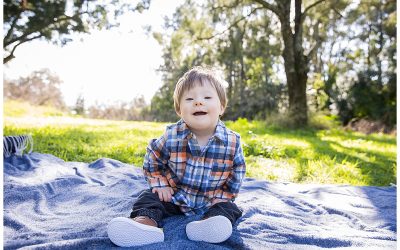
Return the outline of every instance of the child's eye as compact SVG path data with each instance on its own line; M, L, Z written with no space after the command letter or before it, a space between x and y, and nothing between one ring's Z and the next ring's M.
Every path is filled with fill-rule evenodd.
M189 101L193 100L193 98L187 98L184 100Z
M210 96L206 96L205 99L211 99L211 97Z

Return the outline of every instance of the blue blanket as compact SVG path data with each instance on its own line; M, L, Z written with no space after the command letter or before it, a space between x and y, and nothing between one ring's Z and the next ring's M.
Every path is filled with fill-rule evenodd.
M396 249L396 187L358 187L342 185L311 185L287 183L274 183L246 178L237 201L238 206L243 209L243 216L234 227L234 232L226 242L217 245L189 241L185 233L185 224L199 217L174 216L166 219L164 228L165 242L137 248L138 249L316 249L326 248ZM67 162L48 154L31 153L21 156L13 156L4 159L4 245L5 249L88 249L111 249L116 247L107 237L106 231L107 223L113 218L119 216L129 216L131 207L140 192L147 187L142 175L141 169L115 160L103 158L89 164L80 162Z

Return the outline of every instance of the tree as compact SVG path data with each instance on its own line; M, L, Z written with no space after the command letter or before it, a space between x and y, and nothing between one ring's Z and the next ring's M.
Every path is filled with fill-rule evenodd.
M275 1L275 4L262 0L253 0L268 10L274 13L279 19L281 31L281 36L284 44L284 48L282 52L282 56L284 60L284 64L288 90L289 104L289 115L292 120L294 125L299 126L303 126L307 124L308 120L307 111L308 111L307 104L306 88L308 76L310 59L317 46L315 46L306 53L303 45L304 41L303 24L307 17L309 11L318 5L324 2L327 3L327 0L316 0L306 6L303 6L303 0L294 0L294 19L292 24L291 16L292 16L291 0L279 0ZM334 1L330 1L330 5L328 8L334 9L333 4Z
M74 105L73 109L76 113L78 115L84 115L85 113L86 108L85 107L85 99L83 95L81 93L77 98L75 106Z
M396 124L396 0L371 0L369 1L361 1L342 12L343 18L332 23L327 30L320 32L327 35L326 41L323 45L323 62L325 70L320 72L324 77L324 83L323 92L329 96L325 108L330 108L331 112L337 114L344 125L354 119L364 118L382 122L389 127Z
M183 6L179 7L172 22L173 32L170 42L179 48L176 53L169 53L169 59L180 68L184 68L180 62L187 61L186 67L191 67L192 63L198 61L202 64L207 64L207 59L213 66L218 62L225 71L225 76L230 85L228 92L230 104L227 114L232 120L238 117L264 117L268 112L288 107L289 116L293 125L298 126L305 126L308 121L307 95L306 90L312 59L322 42L318 31L328 20L321 15L331 18L348 5L344 0L290 0L274 1L252 0L241 1L233 0L203 1L207 4L200 5L196 2L188 0ZM286 80L287 93L283 93L280 79L278 65L283 64ZM176 54L186 58L177 60ZM259 110L264 106L264 112ZM283 46L279 45L281 40ZM279 52L280 56L275 55Z
M14 53L18 46L22 44L33 40L42 39L58 44L64 45L71 40L71 34L78 32L88 33L91 28L110 28L118 25L117 17L127 11L136 11L140 12L149 8L151 0L141 0L136 6L119 0L97 1L83 0L79 1L65 0L55 0L51 1L41 0L30 1L26 0L5 0L3 4L3 11L4 15L3 26L4 27L3 48L6 53L3 58L3 63L6 63L15 57Z
M229 84L228 92L229 106L224 115L224 119L230 119L235 120L241 117L250 119L259 118L264 119L268 114L278 112L279 104L284 102L281 94L283 90L281 82L275 77L277 73L273 68L273 64L280 64L279 60L280 44L270 40L270 37L276 37L276 23L264 12L260 12L260 8L249 9L248 5L244 3L240 4L233 2L230 6L223 0L217 1L209 1L209 9L215 27L221 26L225 27L219 31L216 30L212 38L218 46L218 50L213 53L217 55L217 60L221 66L225 69L226 79Z
M396 1L392 0L372 0L367 3L361 2L358 7L351 12L349 16L349 23L354 26L360 31L352 35L353 40L359 44L357 54L351 59L360 61L364 67L359 69L357 73L357 79L351 86L349 91L351 108L356 118L367 118L375 120L380 120L386 125L392 126L396 124L396 23L395 19L396 13Z
M174 121L179 118L175 112L172 98L176 82L187 70L194 66L202 64L210 64L212 56L214 56L212 48L207 40L193 44L193 36L199 32L205 36L210 35L212 30L208 25L208 21L206 16L202 16L195 2L189 1L189 4L184 4L177 9L172 20L166 19L165 29L172 29L173 31L170 37L159 33L152 34L163 47L163 55L164 63L160 67L159 71L163 72L162 77L163 84L151 100L150 113L154 120L159 121Z
M61 109L65 108L65 104L63 98L60 88L62 82L58 76L53 73L48 69L44 69L32 72L29 76L25 77L21 77L16 80L5 80L3 88L4 92L4 97L7 99L15 99L28 102L34 105L50 105Z
M172 121L177 118L173 106L172 96L176 82L187 70L196 65L208 65L217 66L225 75L225 79L229 82L228 95L229 103L223 119L234 120L240 117L251 119L264 117L271 112L277 111L281 98L282 84L276 77L276 72L272 67L278 60L280 48L279 43L269 43L269 37L274 35L274 26L270 24L270 20L262 14L247 20L243 19L243 13L247 11L248 6L242 4L236 8L226 8L214 9L209 5L203 5L200 1L188 1L178 8L172 19L166 19L164 34L157 33L153 34L163 48L163 55L164 63L160 67L163 77L163 85L152 99L151 104L151 114L155 119L165 121ZM218 27L224 26L230 24L229 32L219 32Z

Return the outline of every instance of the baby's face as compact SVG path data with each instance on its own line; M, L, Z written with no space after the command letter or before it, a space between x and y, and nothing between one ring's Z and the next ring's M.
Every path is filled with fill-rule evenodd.
M204 82L203 86L200 83L196 84L193 88L183 93L182 97L180 101L180 111L178 114L195 134L198 133L210 133L210 134L214 133L217 124L219 119L219 116L223 114L224 110L223 106L222 106L216 90L210 82Z

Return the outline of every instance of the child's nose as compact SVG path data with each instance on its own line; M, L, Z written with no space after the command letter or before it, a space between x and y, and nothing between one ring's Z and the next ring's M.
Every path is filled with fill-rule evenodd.
M200 101L200 100L196 100L195 102L195 106L200 106L204 104Z

